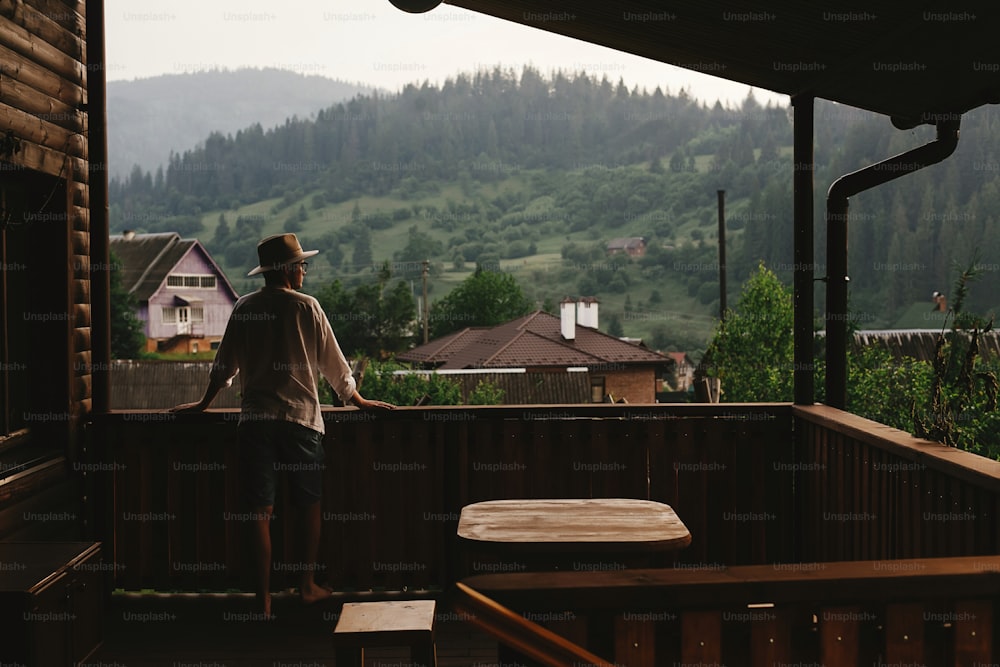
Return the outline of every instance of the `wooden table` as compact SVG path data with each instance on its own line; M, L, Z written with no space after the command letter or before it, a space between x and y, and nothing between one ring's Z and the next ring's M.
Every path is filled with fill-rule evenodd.
M594 572L621 570L637 567L661 567L678 550L690 544L691 536L687 528L669 505L652 501L615 498L597 499L535 499L487 501L468 505L462 509L457 530L459 537L469 551L492 560L472 560L470 568L475 574L555 570ZM613 612L592 612L590 618L570 612L556 618L528 618L599 655L615 655L615 636L607 629L614 627ZM497 648L501 664L538 664L501 643ZM653 641L653 624L646 624L641 642Z
M669 505L653 501L615 498L592 499L531 499L486 501L468 505L462 509L457 530L459 536L470 549L503 557L513 556L536 560L541 556L556 558L569 556L586 557L630 557L672 553L688 545L692 538L687 528Z

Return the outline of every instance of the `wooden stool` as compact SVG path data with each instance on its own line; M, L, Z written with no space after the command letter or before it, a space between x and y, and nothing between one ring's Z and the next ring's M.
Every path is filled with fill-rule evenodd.
M388 601L353 603L345 603L334 631L334 643L337 667L364 667L364 648L381 647L410 646L410 662L416 667L436 667L436 653L434 641L435 600L413 600L409 601Z

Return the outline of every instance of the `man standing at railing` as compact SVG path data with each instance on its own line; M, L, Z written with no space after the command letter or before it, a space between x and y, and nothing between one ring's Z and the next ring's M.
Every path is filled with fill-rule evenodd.
M239 299L233 309L211 371L208 387L200 401L175 406L173 412L198 412L207 409L216 396L240 372L242 385L241 414L238 428L241 480L244 496L253 509L253 540L257 554L255 574L258 609L266 619L271 617L270 573L271 565L270 527L279 470L287 472L292 502L301 510L304 561L301 565L300 598L308 604L330 597L331 591L315 582L315 566L319 551L324 452L322 444L324 428L316 382L318 372L326 378L344 404L353 403L363 409L392 409L392 404L364 399L357 391L352 373L328 320L315 298L300 293L307 266L305 260L319 252L303 250L295 234L287 233L264 238L257 246L259 264L248 275L264 274L265 286Z

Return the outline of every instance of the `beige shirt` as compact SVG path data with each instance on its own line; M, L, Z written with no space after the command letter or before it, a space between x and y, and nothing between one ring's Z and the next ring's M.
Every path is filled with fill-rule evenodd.
M241 374L242 396L241 421L252 419L280 419L304 425L321 433L325 432L317 390L317 373L324 375L344 404L349 403L355 393L356 383L328 319L315 298L287 288L265 286L255 292L243 296L236 302L217 352L212 372L212 380L229 386L236 375Z

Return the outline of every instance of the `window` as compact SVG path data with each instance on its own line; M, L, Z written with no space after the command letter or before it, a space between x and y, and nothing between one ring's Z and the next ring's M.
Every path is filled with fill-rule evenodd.
M78 267L52 258L67 257L77 248L70 241L71 224L66 210L67 194L66 181L8 164L0 180L0 282L4 290L0 291L0 478L8 479L66 451L72 429L78 428L69 417L83 395L77 392L73 378L90 371L90 356L77 353L90 348L90 341L71 328L77 304L87 303L88 297L69 289ZM40 479L24 482L32 487L32 499L23 498L30 504L42 501L49 483ZM9 526L32 523L20 517Z
M217 284L216 276L211 274L168 274L166 283L168 288L214 289Z
M185 306L180 307L174 306L163 306L161 312L162 316L160 321L164 324L177 324L184 325L188 323L204 323L204 306L193 306L189 307Z
M591 376L591 401L597 403L603 402L605 395L605 378L602 376Z
M0 225L0 244L5 252L0 270L3 275L3 292L0 301L0 446L6 447L6 436L17 434L31 426L30 412L39 410L28 400L33 375L48 376L47 367L38 368L39 351L33 348L32 323L27 320L32 296L39 296L38 292L30 294L32 282L26 276L31 247L30 225ZM0 186L0 214L5 219L20 220L28 209L23 207L23 197L16 186L22 184L15 182L15 187ZM0 477L6 476L7 468L0 468ZM34 370L34 374L28 374L29 367Z

